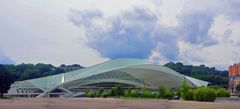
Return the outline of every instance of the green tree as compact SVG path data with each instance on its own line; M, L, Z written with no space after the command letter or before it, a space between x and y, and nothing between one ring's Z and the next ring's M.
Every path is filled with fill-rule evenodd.
M115 92L116 96L120 96L123 95L124 91L122 87L120 86L122 85L116 85L115 88Z
M236 85L236 90L239 94L240 91L240 83Z
M164 98L166 94L165 93L165 88L161 86L160 88L159 86L159 93L161 98Z
M169 99L172 99L174 97L174 93L173 92L170 88L164 87L159 87L159 91L160 97L161 98L167 99L165 98Z
M138 97L138 90L137 89L133 89L132 91L131 89L130 96L133 97Z
M107 90L104 90L101 96L103 98L105 98L109 96L109 94Z
M89 97L94 98L94 92L91 90L89 91L85 94Z
M128 89L124 91L124 97L130 97L131 89Z
M190 87L186 81L184 81L181 85L180 87L181 97L185 98L184 97L187 93L190 88Z
M177 88L176 91L176 95L179 97L181 97L181 92L180 88Z
M171 99L175 96L174 95L173 91L169 88L165 88L165 97L163 98L166 98L170 100Z
M183 65L183 64L179 62L175 63L171 62L166 64L165 65L165 66L170 68L184 75L190 76L198 79L204 80L210 82L214 85L227 85L228 83L228 72L226 71L221 71L217 70L213 67L208 67L204 65L197 66L189 65Z
M103 93L104 93L104 89L102 88L100 88L97 94L97 97L102 97Z
M150 98L154 97L152 93L150 91L149 92L147 88L143 87L141 90L141 97L146 98Z
M114 87L112 87L109 91L109 96L113 96L111 97L116 96L116 90L115 92L116 88Z
M5 69L3 65L0 65L0 98L3 98L3 93L8 93L6 92L10 89L10 85L14 82L12 75Z
M47 72L51 72L53 67L51 64L45 64L39 63L34 66L42 73Z
M156 98L160 98L160 93L156 92L155 94L154 92L154 97Z

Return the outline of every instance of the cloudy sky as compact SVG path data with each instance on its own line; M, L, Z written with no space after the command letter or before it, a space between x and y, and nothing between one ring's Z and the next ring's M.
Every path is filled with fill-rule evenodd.
M48 63L58 65L63 63L68 64L78 63L84 66L88 66L116 58L137 58L146 59L155 63L162 64L171 61L177 62L179 61L185 64L192 64L196 65L203 64L223 70L229 65L240 61L240 0L0 0L0 64L38 63Z

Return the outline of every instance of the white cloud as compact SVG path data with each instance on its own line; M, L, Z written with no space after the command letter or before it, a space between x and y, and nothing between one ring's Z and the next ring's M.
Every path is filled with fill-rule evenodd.
M180 42L180 51L179 61L189 64L199 65L201 64L205 64L209 66L218 68L219 69L227 69L228 65L230 65L232 64L240 61L239 54L240 56L239 47L233 46L234 45L224 44L216 45L208 47L204 47L198 46L183 42Z
M69 0L68 1L62 0L14 0L16 1L1 0L0 3L0 47L3 52L0 55L9 58L17 63L27 62L32 63L44 62L58 65L62 63L68 64L77 63L87 66L102 62L108 60L107 58L103 58L100 52L93 49L86 44L89 40L88 34L94 34L85 32L83 27L78 27L69 22L69 11L73 9L83 12L90 9L98 10L103 14L103 18L91 20L91 22L95 28L102 29L95 32L96 36L103 36L100 31L106 31L103 33L107 33L113 29L114 25L112 25L113 17L120 17L120 20L125 18L120 25L129 28L136 28L140 30L148 30L146 29L140 29L148 27L139 24L135 27L130 27L134 21L127 21L122 11L131 12L133 8L139 7L146 9L157 17L157 21L151 34L155 34L154 36L162 35L158 37L160 41L172 41L167 46L156 44L161 47L151 47L154 49L149 52L149 60L156 62L164 63L173 60L166 58L166 55L173 55L177 59L174 61L182 61L191 64L205 64L222 69L226 69L228 65L240 61L238 58L240 53L240 21L240 4L239 0L181 0L177 1L173 0L148 0L144 1L134 0L127 1L121 0L87 0L83 1ZM120 46L130 40L127 36L125 39L115 43ZM129 32L124 29L119 29L118 33L120 37ZM172 50L171 51L163 52L166 49ZM172 36L167 38L162 36ZM179 32L180 30L185 32Z
M224 17L223 16L219 16L215 18L214 23L211 28L209 32L219 43L215 45L206 47L199 45L190 44L183 41L179 41L180 53L179 60L189 64L195 64L197 65L202 64L206 64L209 66L216 67L219 69L227 69L228 66L232 64L240 62L240 57L239 59L240 51L240 46L236 44L238 43L240 39L239 37L240 33L239 34L240 22L238 21L234 21L234 23L232 23Z
M17 4L13 4L7 1L0 5L0 9L5 13L0 14L2 17L0 20L0 34L1 38L0 43L0 47L3 49L4 53L18 64L23 62L28 63L37 63L41 62L53 64L58 65L63 63L66 64L70 64L77 63L86 66L92 65L108 60L107 58L102 58L97 51L85 46L85 39L84 33L81 29L77 28L71 24L68 20L67 12L69 11L70 7L66 7L67 5L60 4L64 1L57 2L47 4L43 1L17 1L16 0ZM66 9L63 11L56 11L59 10L63 10L62 8ZM48 7L48 9L45 8ZM62 7L61 6L66 6Z

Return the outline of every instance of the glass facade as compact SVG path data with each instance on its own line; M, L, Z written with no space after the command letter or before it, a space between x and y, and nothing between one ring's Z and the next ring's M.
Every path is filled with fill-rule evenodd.
M9 94L15 95L28 94L39 94L33 97L47 97L53 95L59 97L75 97L84 94L87 90L92 89L96 90L99 88L109 88L109 85L120 84L124 85L124 87L133 87L137 88L146 87L152 89L156 89L160 86L164 86L173 88L178 87L186 78L192 87L207 86L208 82L203 81L190 77L184 76L173 70L164 66L158 65L153 64L147 61L138 59L129 59L125 58L123 59L118 59L106 62L78 70L56 75L34 79L16 82L12 85L10 91L9 89ZM60 90L63 92L59 93L54 92L56 90ZM23 92L18 90L26 90Z

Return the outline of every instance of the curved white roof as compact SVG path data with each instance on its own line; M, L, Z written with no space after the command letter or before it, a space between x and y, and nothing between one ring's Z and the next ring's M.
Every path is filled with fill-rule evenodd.
M77 85L77 87L81 87L81 85L86 85L95 83L108 82L117 82L121 83L130 84L141 87L144 82L149 88L156 88L160 86L174 87L178 87L186 78L192 86L205 86L209 83L204 81L189 77L184 76L173 70L167 67L150 63L150 62L144 60L123 58L124 59L117 59L92 66L88 67L78 70L51 76L34 79L16 82L10 87L21 88L37 88L43 91L49 91L53 90L58 87L63 87L70 88L75 86L73 85Z

